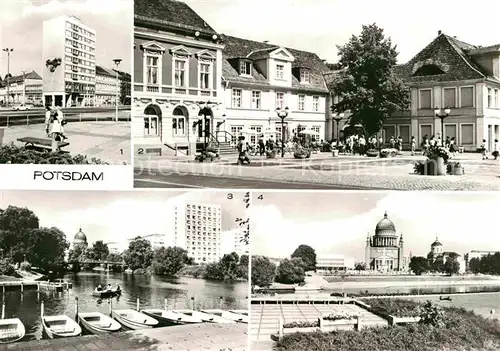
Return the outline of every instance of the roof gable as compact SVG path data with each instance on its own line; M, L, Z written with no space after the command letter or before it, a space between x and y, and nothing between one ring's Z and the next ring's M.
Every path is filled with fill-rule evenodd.
M450 37L444 34L441 34L428 45L413 57L408 63L397 67L397 73L410 82L433 81L451 81L481 79L487 76L483 70L473 62L465 51L475 47L471 45Z
M283 60L292 62L294 61L294 57L293 56L287 49L283 48L278 48L270 53L269 57L274 58L272 59Z
M182 29L186 29L208 33L215 34L215 30L210 27L190 6L183 2L174 0L134 0L134 17L160 24L167 24Z

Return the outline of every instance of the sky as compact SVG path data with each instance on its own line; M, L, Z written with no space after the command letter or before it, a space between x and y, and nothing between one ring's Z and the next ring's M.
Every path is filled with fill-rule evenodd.
M268 40L273 44L315 52L323 59L333 62L338 61L336 45L344 45L352 35L359 35L363 25L377 23L398 47L400 64L406 62L421 50L437 36L438 30L472 44L486 46L500 43L500 32L498 28L498 15L500 11L500 0L482 0L477 3L465 5L453 0L422 0L410 3L406 1L388 0L251 0L184 0L212 27L220 33L260 41Z
M106 242L115 241L124 241L130 238L151 234L167 234L168 224L171 218L168 214L170 205L179 201L192 201L222 206L222 232L236 227L235 218L248 218L243 200L244 193L232 192L232 199L228 199L228 192L206 191L177 192L173 191L134 191L110 192L101 191L0 191L0 208L5 209L10 205L20 207L26 207L34 212L38 216L41 227L56 227L62 230L66 235L67 240L71 242L80 227L86 235L89 245L98 240ZM220 246L228 247L227 242L233 242L232 238L224 237Z
M398 235L403 234L405 257L411 250L412 256L426 256L437 235L445 251L452 251L463 254L471 250L500 250L500 237L496 220L500 206L500 193L463 193L409 192L288 192L260 193L254 192L250 214L251 222L251 255L264 255L278 258L289 257L300 244L308 245L315 249L317 254L343 254L358 261L364 261L364 252L367 234L373 235L378 221L382 219L386 210L389 219L393 221ZM262 200L257 199L262 194Z
M45 20L62 15L73 15L80 18L84 24L96 30L96 64L108 68L114 68L113 59L118 57L123 60L118 68L122 71L131 72L132 36L133 21L132 17L133 9L133 0L1 0L0 13L0 48L14 48L10 62L10 71L14 76L20 74L24 70L29 71L34 70L41 75L44 61L42 57L42 24ZM7 73L7 56L6 52L1 52L0 67L0 74L4 77Z

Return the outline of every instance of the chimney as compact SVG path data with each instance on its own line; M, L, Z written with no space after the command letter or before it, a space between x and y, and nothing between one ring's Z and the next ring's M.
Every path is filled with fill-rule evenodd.
M442 31L440 30L438 30L438 36L442 34Z

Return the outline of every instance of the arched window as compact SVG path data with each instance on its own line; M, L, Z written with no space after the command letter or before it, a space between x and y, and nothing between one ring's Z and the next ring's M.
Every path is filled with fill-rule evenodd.
M159 136L160 129L159 127L161 119L161 109L156 105L149 105L145 108L144 113L145 117L144 118L144 136Z
M179 106L174 109L173 113L172 122L172 126L173 136L185 136L186 134L186 125L188 116L188 112L186 108L182 106Z

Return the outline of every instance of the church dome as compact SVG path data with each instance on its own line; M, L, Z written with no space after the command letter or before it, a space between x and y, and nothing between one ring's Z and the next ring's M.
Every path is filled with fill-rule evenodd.
M396 231L394 223L390 220L388 219L387 212L384 213L384 218L379 221L376 226L375 233L375 235L396 235Z
M75 234L74 238L74 242L87 242L87 238L85 234L82 232L81 227L78 232Z
M437 236L436 239L431 245L431 247L443 246L442 243L439 242Z

